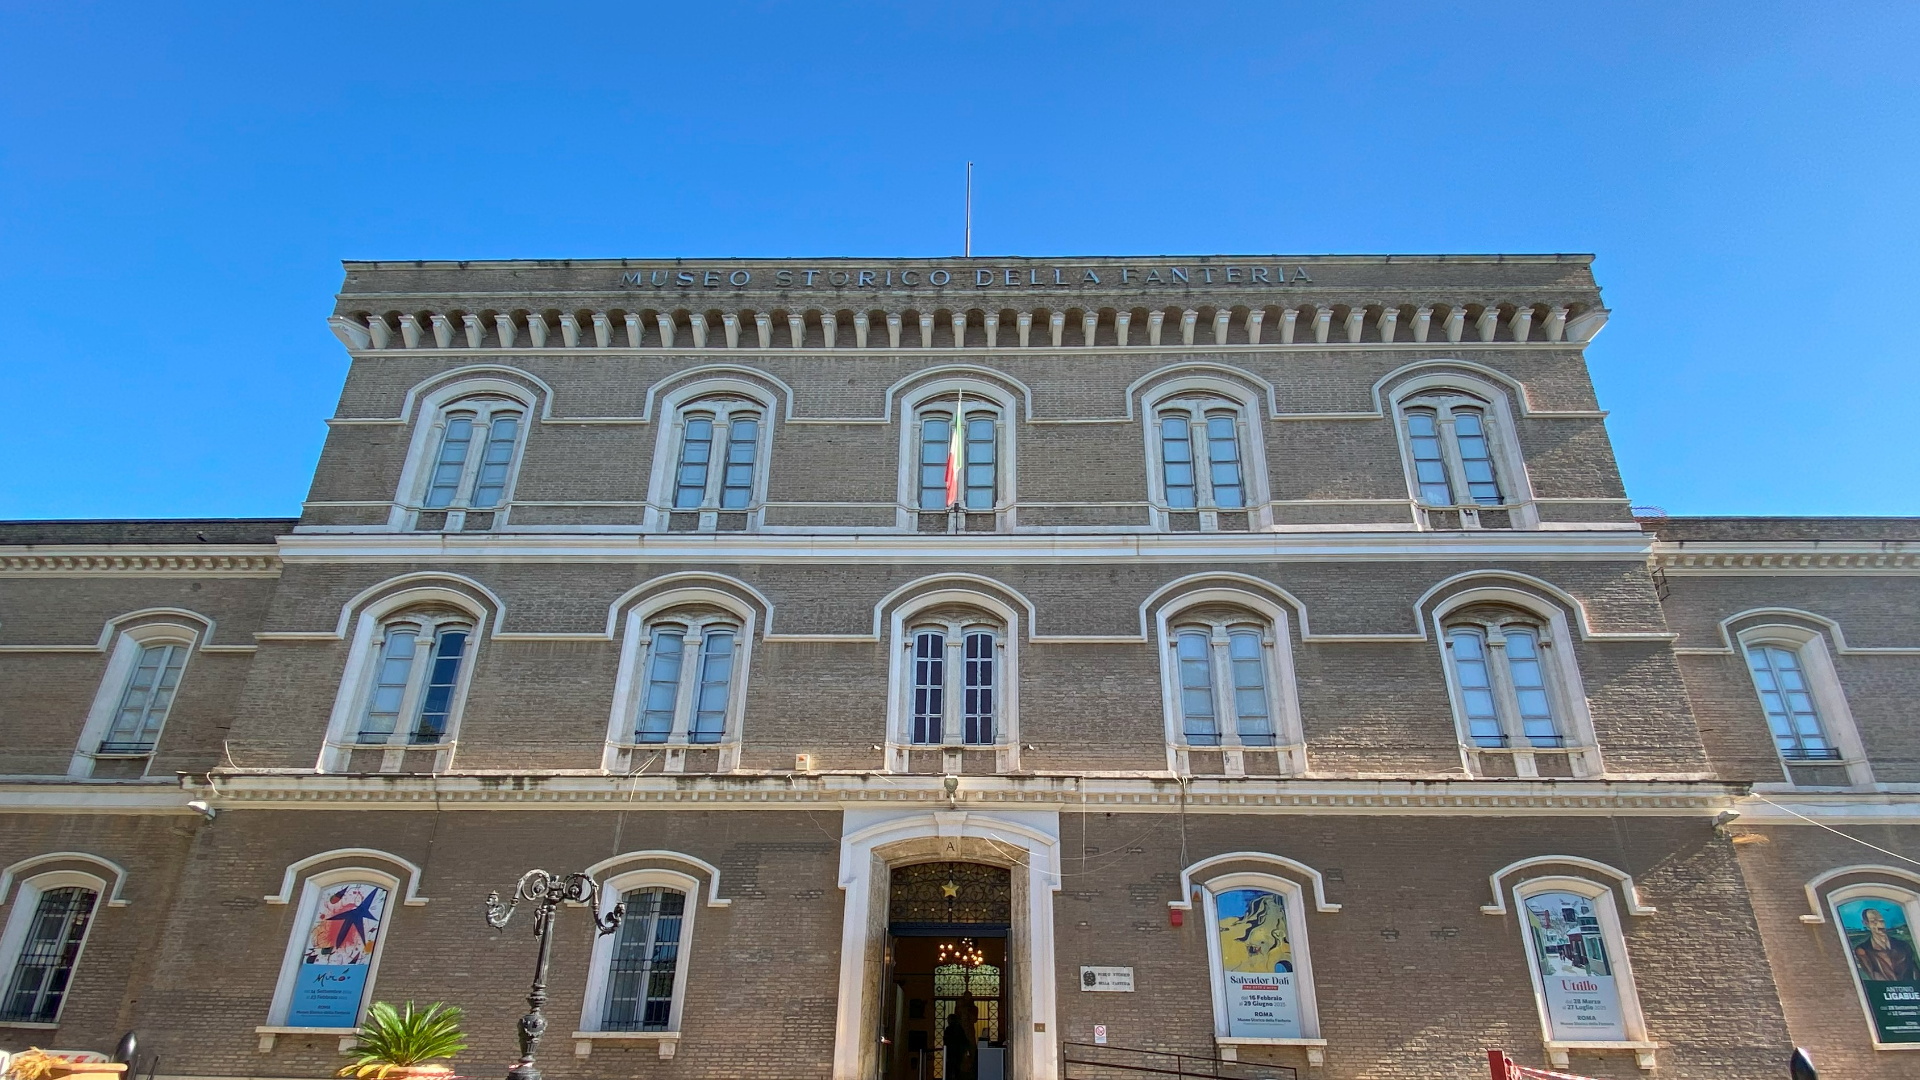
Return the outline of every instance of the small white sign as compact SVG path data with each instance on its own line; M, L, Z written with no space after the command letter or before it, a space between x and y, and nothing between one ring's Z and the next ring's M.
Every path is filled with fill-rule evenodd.
M1108 1041L1107 1030L1107 1025L1094 1025L1094 1041L1096 1045L1106 1045Z
M1080 970L1080 987L1082 991L1111 992L1134 992L1134 976L1132 967L1082 966Z

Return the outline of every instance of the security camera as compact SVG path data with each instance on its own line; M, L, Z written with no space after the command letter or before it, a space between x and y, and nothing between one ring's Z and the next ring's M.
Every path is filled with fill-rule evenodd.
M201 814L210 822L216 818L218 811L205 800L196 799L188 802L187 807Z
M1717 828L1723 828L1737 820L1742 816L1739 811L1729 809L1719 813L1714 820L1714 826Z

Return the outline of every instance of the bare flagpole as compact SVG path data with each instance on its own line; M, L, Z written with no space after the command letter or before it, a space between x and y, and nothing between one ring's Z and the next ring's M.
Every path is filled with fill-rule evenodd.
M973 162L967 162L966 181L965 216L965 226L963 256L971 258L971 205Z

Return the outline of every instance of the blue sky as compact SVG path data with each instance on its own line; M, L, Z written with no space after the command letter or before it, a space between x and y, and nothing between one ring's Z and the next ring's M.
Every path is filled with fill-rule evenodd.
M1632 498L1677 513L1920 514L1916 173L1920 168L1920 4L1537 4L794 3L622 4L134 4L0 0L0 384L12 406L0 431L0 517L233 516L296 514L347 364L325 324L342 259L957 254L963 161L977 161L976 253L1023 254L1591 251L1614 319L1589 354Z

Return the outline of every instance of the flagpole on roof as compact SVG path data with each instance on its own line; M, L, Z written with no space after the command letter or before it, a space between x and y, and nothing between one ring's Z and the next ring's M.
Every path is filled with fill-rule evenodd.
M966 193L965 200L963 257L971 257L971 203L973 163L968 160L966 168Z

